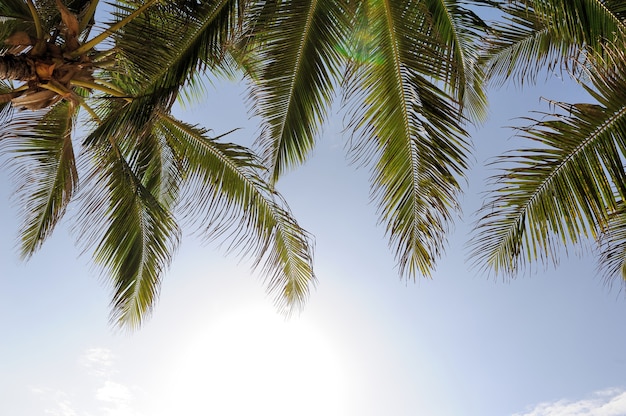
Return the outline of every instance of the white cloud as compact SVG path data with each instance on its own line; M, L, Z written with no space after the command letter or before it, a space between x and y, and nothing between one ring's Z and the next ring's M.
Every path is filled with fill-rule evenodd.
M134 407L135 398L132 390L126 385L115 379L116 370L115 366L114 355L111 350L104 348L90 348L79 359L80 365L87 371L82 373L82 382L73 385L71 389L53 389L45 387L32 388L33 393L37 395L44 403L44 415L56 416L139 416L140 414ZM70 400L70 393L72 398L81 400ZM92 411L86 411L88 407Z
M82 365L89 370L90 374L101 377L110 375L114 373L114 369L113 365L114 361L114 356L111 350L104 348L91 348L84 353L80 360Z
M102 387L99 388L96 393L96 398L101 401L109 402L114 403L127 403L132 399L132 395L129 389L125 386L119 383L114 382L106 380Z
M67 394L62 391L43 388L38 388L34 387L30 389L34 393L47 404L43 414L54 416L78 416L78 414L75 410L73 405Z
M553 402L546 402L538 404L534 409L524 413L518 413L512 416L622 416L626 415L626 389L613 388L596 392L590 398L574 401L564 399Z
M139 414L132 408L131 404L133 397L131 390L125 385L115 382L107 380L96 392L96 399L100 401L105 402L105 406L101 408L102 414L114 416L135 416Z

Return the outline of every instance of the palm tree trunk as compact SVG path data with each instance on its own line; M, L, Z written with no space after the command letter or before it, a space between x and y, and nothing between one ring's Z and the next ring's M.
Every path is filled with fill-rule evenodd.
M0 80L28 81L36 78L35 64L31 58L24 55L15 55L7 54L0 57Z

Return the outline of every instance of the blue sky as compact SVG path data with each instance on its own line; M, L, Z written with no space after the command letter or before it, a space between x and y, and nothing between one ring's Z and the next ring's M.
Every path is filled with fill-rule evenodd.
M505 126L534 109L549 110L539 96L574 102L587 100L578 89L553 74L545 85L528 89L503 88L490 94L491 108L488 123L473 133L475 159L462 200L464 211L451 233L447 250L431 280L401 281L369 196L368 171L350 166L345 155L341 115L332 115L308 164L282 178L278 185L301 224L316 236L315 265L319 283L302 315L286 322L275 313L258 277L250 272L250 263L225 256L216 245L205 246L187 234L163 283L161 297L153 316L140 331L132 334L118 333L108 325L108 289L75 246L68 225L62 226L35 257L25 263L19 260L15 246L19 209L10 203L11 186L8 171L0 170L0 219L3 235L0 241L0 383L0 414L16 416L45 415L61 416L272 415L378 416L382 415L487 416L626 415L626 327L626 299L617 284L611 291L596 274L596 262L589 252L562 258L558 268L538 269L509 283L469 269L466 245L489 171L484 162L521 144ZM182 117L214 130L215 135L240 126L228 139L249 144L257 129L247 115L241 87L229 82L208 88L207 102L185 111Z

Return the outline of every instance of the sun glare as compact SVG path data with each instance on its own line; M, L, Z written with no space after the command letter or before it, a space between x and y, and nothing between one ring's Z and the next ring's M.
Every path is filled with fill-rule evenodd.
M206 415L233 416L284 416L296 414L302 416L339 416L345 414L346 378L339 353L318 329L296 318L286 321L275 313L260 307L234 313L197 332L189 341L180 358L175 361L174 370L169 380L167 391L169 405L168 414L179 414L187 416Z

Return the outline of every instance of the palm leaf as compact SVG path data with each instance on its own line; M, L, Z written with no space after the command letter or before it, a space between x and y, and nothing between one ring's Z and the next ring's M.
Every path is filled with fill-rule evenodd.
M258 14L251 44L257 56L249 62L248 69L251 73L253 81L251 92L255 114L261 117L264 123L264 129L259 140L264 161L271 168L270 175L274 181L287 169L303 162L313 147L318 129L325 117L337 82L341 59L338 47L346 37L349 26L343 1L329 0L315 0L299 1L292 0L282 2L270 1Z
M623 164L626 148L626 57L623 51L620 57L610 58L619 64L608 71L606 63L598 63L588 75L593 85L583 85L598 103L594 104L573 104L555 103L561 114L542 114L542 120L534 120L531 125L521 129L523 136L538 143L539 147L516 152L501 159L502 163L513 164L494 179L495 188L490 199L483 208L473 243L473 257L479 259L479 263L498 272L513 274L526 262L534 259L555 260L556 242L578 242L581 236L597 237L606 229L611 213L616 211L626 195L626 175Z
M87 149L92 158L85 186L86 191L82 196L83 204L79 218L79 238L86 247L94 247L94 261L102 267L113 287L111 321L120 326L131 328L138 327L154 307L160 288L162 275L170 264L171 257L178 243L179 229L172 215L158 201L142 183L141 178L136 175L122 155L120 149L112 142L98 141Z
M387 224L387 232L399 263L401 274L414 277L418 274L429 275L436 259L441 253L445 239L446 226L457 207L456 196L459 189L457 178L466 167L467 145L463 138L462 120L458 103L438 87L439 80L445 79L444 47L431 36L430 18L414 1L368 1L361 18L366 18L371 41L369 55L376 58L364 63L354 79L355 84L352 90L355 109L354 120L357 157L374 164L373 193L379 204L380 221Z
M606 229L602 234L599 240L599 244L600 250L598 262L601 272L604 277L606 282L611 285L617 280L621 281L622 288L626 287L626 213L623 202L621 202L618 209L614 212L610 214L608 225Z
M0 3L0 54L5 52L10 49L10 46L5 43L5 40L15 33L21 31L27 33L34 38L36 34L32 16L26 2L22 0L8 0Z
M550 26L553 33L566 40L579 45L583 45L600 55L604 54L607 42L613 42L618 37L622 36L625 28L625 21L620 19L611 8L612 7L623 15L623 5L613 1L599 0L536 0L531 2L534 10L546 24Z
M485 22L472 10L463 6L461 2L453 2L441 0L429 0L424 3L429 22L433 29L433 36L440 40L445 58L439 61L445 66L445 76L442 80L452 95L456 97L472 120L483 120L486 114L487 101L483 86L484 75L481 68L478 64L479 56L477 46L484 36L488 28ZM485 2L480 0L472 2L474 6L480 5Z
M547 67L548 72L557 67L565 66L565 62L577 61L581 51L575 44L564 43L550 31L550 26L537 15L531 7L517 2L512 2L503 7L504 15L504 22L496 22L493 26L492 36L486 39L486 49L483 56L487 77L499 84L511 78L523 85L526 82L534 83L542 68Z
M0 17L12 19L17 19L26 21L29 20L33 20L26 2L23 0L4 0L0 5Z
M184 157L188 179L181 204L183 216L210 240L222 241L228 245L228 250L243 254L252 253L256 258L254 264L260 267L266 279L268 293L274 296L277 306L286 313L290 313L303 305L315 280L312 267L312 251L310 237L293 219L284 202L276 192L260 178L260 165L256 157L245 148L208 138L205 131L178 121L167 115L162 115L157 127L167 139L170 146L179 154Z
M151 8L133 20L114 36L116 48L119 52L118 59L125 64L119 69L127 76L121 77L118 73L118 83L121 88L139 95L152 94L162 98L163 102L171 106L171 99L184 84L197 82L195 78L208 66L218 65L223 58L225 45L230 42L230 38L236 36L236 25L241 6L240 2L235 0L216 0L204 2L189 2L189 9L182 7ZM126 16L131 10L118 13L118 21ZM150 39L151 47L145 48L146 39Z
M3 129L3 133L9 137L2 140L4 150L12 154L11 162L15 169L13 178L17 186L19 200L24 217L21 234L21 251L23 257L30 257L53 231L55 226L63 216L67 206L77 188L78 179L72 142L73 119L76 114L75 108L66 101L55 106L47 112L24 113L13 119L9 125Z
M181 156L172 149L167 142L167 137L159 133L158 129L153 129L142 137L132 149L128 158L131 166L138 174L147 190L165 207L172 210L177 203L180 192L180 187L186 177L185 164Z
M504 14L504 22L495 22L492 35L486 39L486 48L482 57L488 77L501 84L511 78L522 84L526 82L534 82L544 67L549 72L558 69L566 69L574 72L589 57L605 55L606 44L623 37L624 30L623 7L619 2L605 2L596 0L558 1L516 1L504 3L501 8Z
M117 90L119 98L111 97L109 103L99 103L98 116L102 121L99 127L87 140L87 144L99 137L111 138L123 148L130 149L142 141L141 137L149 132L157 111L168 113L184 84L190 85L193 95L193 85L198 85L196 78L207 62L217 63L222 45L233 30L233 21L238 13L239 2L231 0L198 3L190 1L191 9L170 7L149 9L131 21L115 34L115 66L99 72L99 77ZM118 22L135 10L132 6L124 6L115 16ZM154 46L146 49L145 42L149 37ZM186 28L181 32L180 27Z

